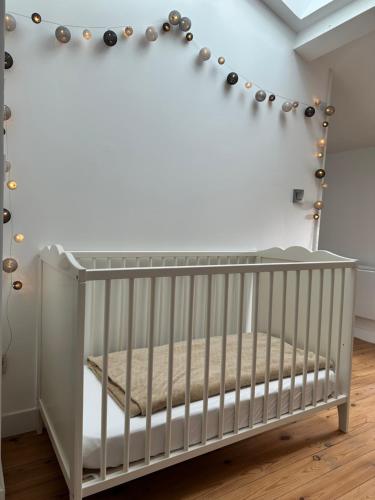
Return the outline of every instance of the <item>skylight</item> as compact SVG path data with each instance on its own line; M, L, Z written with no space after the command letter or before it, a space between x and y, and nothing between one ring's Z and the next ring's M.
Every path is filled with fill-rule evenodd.
M298 17L302 19L308 16L322 8L330 4L334 0L282 0L285 5Z

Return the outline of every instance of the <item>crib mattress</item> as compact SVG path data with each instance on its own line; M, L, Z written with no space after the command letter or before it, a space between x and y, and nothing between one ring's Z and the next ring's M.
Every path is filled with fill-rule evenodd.
M98 469L100 465L101 407L102 384L85 365L84 370L83 446L83 467L89 469ZM107 444L107 467L117 467L122 464L124 437L124 412L108 395ZM138 416L130 419L130 462L144 459L146 417ZM152 415L151 423L152 427L151 438L151 455L156 456L164 452L166 411L160 411ZM171 450L182 449L184 437L184 405L172 407ZM201 437L201 431L203 407L203 401L197 401L190 404L190 445L199 444ZM218 416L220 404L220 395L208 398L207 439L215 437L218 433ZM225 393L224 420L224 433L232 432L234 424L235 391ZM250 387L241 389L240 394L239 427L247 427L249 418ZM264 384L257 384L255 394L254 423L262 422L263 416ZM268 402L269 410L269 418L274 418L276 414L278 389L278 380L270 381ZM284 377L281 407L281 413L285 415L289 410L290 384L292 379ZM294 409L300 408L302 399L302 375L295 377ZM307 373L305 400L306 406L312 402L312 393L314 377L314 373ZM325 370L320 370L318 375L317 400L322 400L324 392ZM333 392L335 374L330 370L329 387L329 395Z

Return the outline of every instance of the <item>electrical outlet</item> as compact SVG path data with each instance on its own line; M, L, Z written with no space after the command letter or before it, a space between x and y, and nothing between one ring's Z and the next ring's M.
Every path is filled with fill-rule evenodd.
M7 356L8 355L4 354L2 356L2 374L4 375L6 373L7 369Z

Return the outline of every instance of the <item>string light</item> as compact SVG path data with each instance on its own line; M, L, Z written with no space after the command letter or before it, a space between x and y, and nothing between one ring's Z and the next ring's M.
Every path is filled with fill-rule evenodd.
M14 258L10 257L3 260L3 271L7 273L12 273L17 270L18 266L18 264L16 260Z
M328 183L324 182L321 184L322 189L327 189L328 187Z
M153 42L157 40L158 38L158 34L156 28L152 26L150 26L146 29L145 34L146 39L150 42Z
M320 138L322 139L319 139L318 144L319 147L324 148L326 145L326 140L324 138Z
M176 10L172 10L169 14L168 18L171 25L177 26L179 23L181 19L181 14Z
M133 28L130 26L128 26L124 28L123 33L124 37L126 37L127 38L132 36L134 32Z
M17 280L15 281L14 281L12 285L13 289L18 291L22 289L23 285L23 283L21 281Z
M202 61L206 61L210 59L211 57L211 52L209 48L205 47L204 47L200 49L199 54L199 59Z
M68 43L71 39L71 33L69 29L65 26L60 26L56 28L55 32L55 36L58 41L65 44L66 43Z
M314 116L315 114L315 108L311 106L309 106L305 109L305 113L304 113L306 117L310 118Z
M32 21L36 24L40 24L42 20L41 15L38 13L33 13L31 16Z
M184 32L186 32L190 30L191 26L191 20L187 17L182 17L180 20L179 25L180 29Z
M263 102L266 98L266 92L263 90L258 90L255 95L255 97L256 101L261 102Z
M9 222L10 221L12 216L10 211L8 210L9 209L3 208L3 223L5 224Z
M12 113L10 107L6 105L4 105L4 109L3 118L4 121L8 121L11 117Z
M25 238L24 234L20 233L18 233L14 235L14 239L17 243L21 243L23 242Z
M321 179L325 177L326 173L327 172L323 169L319 169L315 171L315 177L319 179Z
M276 98L277 97L273 94L270 94L269 96L269 100L270 102L274 102Z
M4 21L5 29L10 32L15 30L17 25L16 20L12 15L7 13L6 15L5 13Z
M17 182L14 180L9 180L7 183L7 185L8 189L13 190L17 189Z
M91 40L92 38L92 34L90 30L89 29L85 29L85 31L84 29L82 35L85 40Z
M321 210L323 208L324 204L325 203L321 200L319 200L314 203L314 208L318 210Z
M232 72L227 75L227 82L229 85L233 85L237 84L239 78L237 73L233 72Z
M176 10L174 10L169 13L168 19L170 25L175 26L180 25L180 28L184 31L190 29L191 25L191 19L184 17ZM94 29L106 29L106 26L91 26L73 25L67 24L62 26L57 22L52 20L44 19L42 23L50 24L65 28L81 28L89 31L89 28ZM134 34L133 27L129 26L124 27L123 26L112 26L113 29L121 29L124 37L128 38ZM297 108L299 104L299 101L294 101L285 96L275 94L275 96L293 103L293 107ZM35 13L31 16L34 23L39 24L42 20L41 14ZM30 16L15 12L11 12L8 14L26 18ZM315 109L307 103L304 103L308 108L313 110L311 115L309 115L305 112L305 116L313 116L315 113ZM188 33L185 39L189 42L193 40L193 33ZM63 40L58 40L66 44L71 38L65 36ZM245 80L245 88L249 89L246 79L240 75L238 76ZM263 90L256 82L250 84L256 86L259 90ZM6 66L7 69L11 66Z
M164 22L166 23L163 23L162 28L164 32L170 32L171 28L171 26L168 22Z
M251 89L253 85L251 82L247 81L244 85L247 90Z
M190 33L187 33L185 37L188 42L191 42L193 39L193 33L189 32Z
M322 124L323 128L327 128L329 126L329 122L327 121L323 121Z
M324 156L325 155L321 152L317 152L315 155L318 159L322 159Z
M332 116L335 112L335 107L331 105L329 105L325 107L324 111L327 116Z
M313 215L313 219L316 221L318 221L320 219L320 215L318 213L314 213Z
M221 56L218 58L218 64L220 65L224 65L225 63L225 58Z
M290 112L293 108L293 104L291 102L287 101L285 101L282 105L282 110L285 112Z

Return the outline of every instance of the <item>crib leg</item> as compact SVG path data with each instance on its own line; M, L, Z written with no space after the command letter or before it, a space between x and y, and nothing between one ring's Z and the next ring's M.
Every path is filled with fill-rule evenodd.
M339 428L342 432L347 433L349 430L349 411L350 405L348 401L347 403L339 405L337 408L338 410L339 424Z

